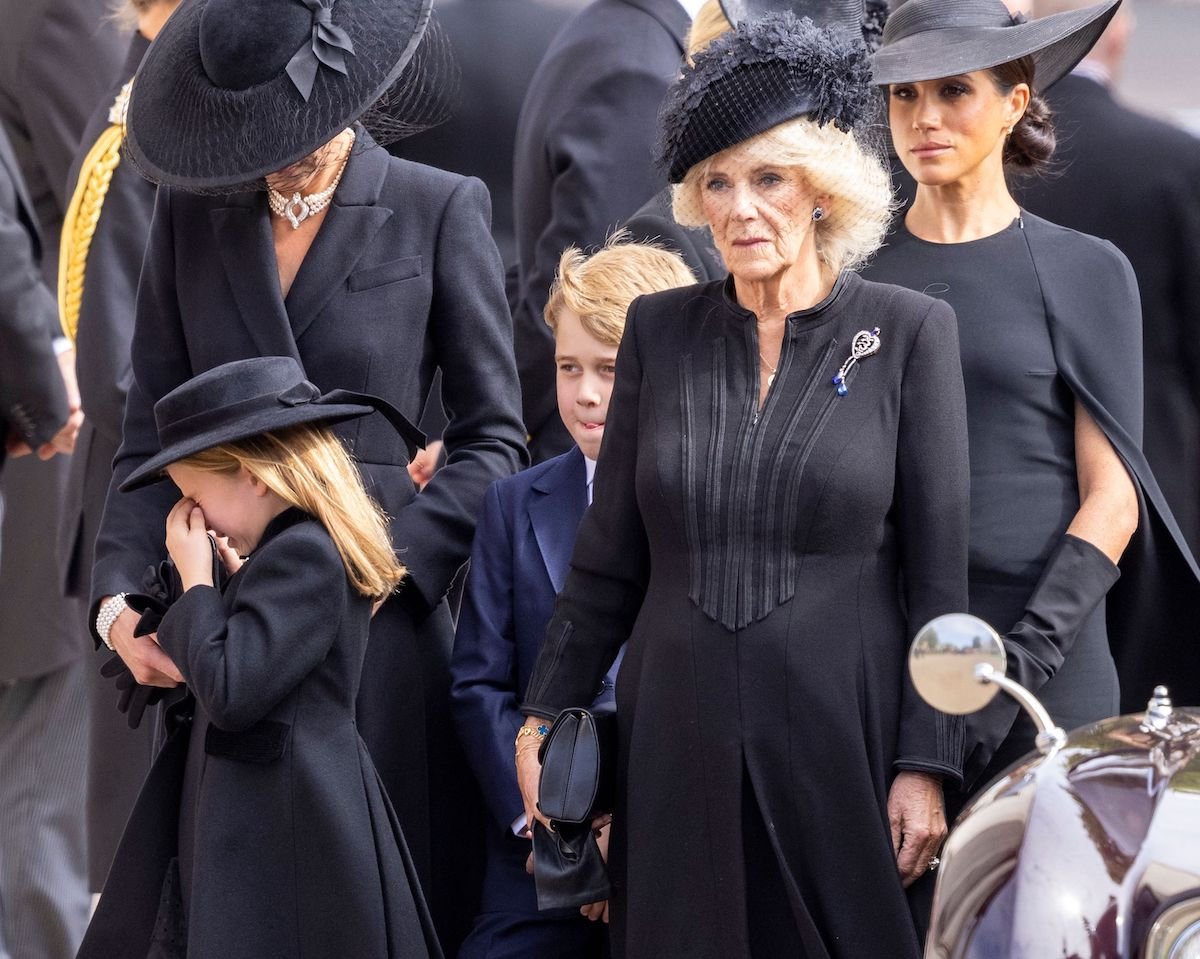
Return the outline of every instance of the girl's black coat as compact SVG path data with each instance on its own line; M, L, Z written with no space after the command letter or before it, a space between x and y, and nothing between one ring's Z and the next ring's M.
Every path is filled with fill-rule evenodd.
M193 587L167 612L157 635L162 646L177 663L211 721L204 736L204 756L189 756L189 722L179 722L156 762L132 816L99 907L79 953L79 959L183 955L170 933L177 925L176 909L163 890L177 852L180 794L184 765L198 766L192 881L186 952L188 959L254 959L351 956L361 959L422 959L439 953L412 863L390 806L355 725L355 698L367 643L370 603L349 584L337 549L322 526L295 509L273 520L259 547L221 593L207 587Z

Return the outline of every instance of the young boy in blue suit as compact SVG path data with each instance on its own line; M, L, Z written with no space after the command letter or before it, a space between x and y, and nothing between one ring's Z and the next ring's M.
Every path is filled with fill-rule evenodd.
M600 447L627 308L634 297L695 282L681 258L650 245L620 242L619 235L590 257L573 248L563 253L544 317L554 333L558 411L576 446L568 452L521 473L494 482L488 491L477 527L452 661L452 710L462 740L491 812L482 910L460 952L459 959L590 959L608 954L604 924L590 921L605 915L604 903L574 910L538 913L533 879L524 869L531 848L514 766L514 740L524 718L518 708L569 565L579 522L591 498L592 479ZM594 705L612 704L618 656Z

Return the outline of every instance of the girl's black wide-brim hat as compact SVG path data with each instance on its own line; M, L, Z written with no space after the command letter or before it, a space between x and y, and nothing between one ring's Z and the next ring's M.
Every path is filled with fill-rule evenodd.
M1094 45L1116 12L1121 0L1106 0L1093 6L1029 20L1011 15L1002 0L908 0L889 17L881 45L872 58L873 81L880 85L926 81L987 69L1030 56L1035 62L1034 86L1041 92L1074 68Z
M831 122L844 131L851 131L871 115L874 96L871 88L868 51L862 36L862 0L833 3L822 25L788 12L770 13L740 24L695 55L668 92L660 111L657 160L672 183L680 183L694 165L789 120L807 116L821 125Z
M306 379L299 363L292 357L258 357L227 363L195 376L158 400L153 408L162 450L133 471L120 485L121 491L129 491L164 479L164 468L207 449L304 424L332 425L378 412L384 415L406 442L410 457L425 444L425 436L401 413L380 397L338 389L325 393Z
M137 71L129 106L127 145L134 162L152 181L200 191L249 184L305 158L361 116L395 83L413 56L429 22L432 0L185 0L165 24Z

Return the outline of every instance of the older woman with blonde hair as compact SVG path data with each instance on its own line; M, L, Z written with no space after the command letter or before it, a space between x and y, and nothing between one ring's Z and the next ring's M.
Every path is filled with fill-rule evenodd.
M676 217L708 226L730 272L728 279L639 298L630 309L590 508L526 696L526 740L563 708L587 704L616 649L627 643L617 686L619 752L611 859L614 954L626 957L917 957L920 951L903 888L930 869L944 832L942 782L959 780L961 725L919 704L904 672L906 643L926 620L966 604L968 512L965 406L952 309L915 292L865 282L853 272L883 237L890 204L887 172L862 141L872 108L859 3L846 2L825 27L785 14L761 18L714 42L684 71L662 108L661 159L675 185ZM536 751L521 748L517 762L528 816L538 816Z

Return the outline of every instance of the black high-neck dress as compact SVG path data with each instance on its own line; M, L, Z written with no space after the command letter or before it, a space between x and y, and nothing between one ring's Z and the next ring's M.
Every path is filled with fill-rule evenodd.
M1020 621L1045 565L1080 506L1075 450L1075 393L1060 372L1043 285L1025 236L1025 219L1017 218L1002 232L973 241L949 244L922 241L899 223L865 274L880 282L897 283L946 300L956 313L967 399L971 481L970 610L1004 633ZM1057 722L1068 730L1119 712L1118 680L1108 642L1104 599L1093 612L1086 616L1060 670L1035 692ZM1014 725L975 782L981 786L1034 746L1036 730L1024 712L1008 709ZM1100 242L1062 230L1061 242L1087 245ZM1127 387L1140 391L1140 368L1135 357L1131 374L1139 378ZM1078 283L1096 282L1095 276L1079 275ZM1104 324L1097 322L1096 335L1101 337ZM1136 313L1124 321L1136 326Z
M825 302L789 316L776 375L761 410L756 317L735 301L733 279L642 297L630 308L591 506L581 525L569 574L528 689L526 709L539 716L587 703L621 643L629 639L617 687L620 763L612 852L614 953L628 959L733 959L770 956L853 959L920 955L892 847L885 804L897 769L923 770L958 779L962 724L919 703L906 678L906 649L916 629L936 615L965 608L968 522L965 406L953 313L944 303L845 275ZM849 371L845 396L832 383L856 337L878 327L881 347Z

